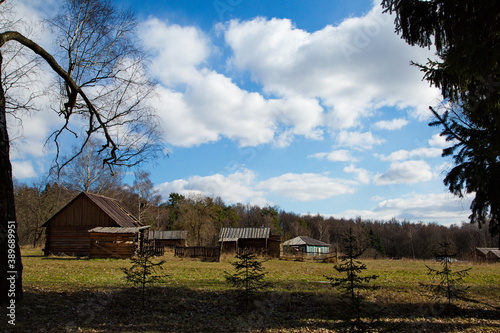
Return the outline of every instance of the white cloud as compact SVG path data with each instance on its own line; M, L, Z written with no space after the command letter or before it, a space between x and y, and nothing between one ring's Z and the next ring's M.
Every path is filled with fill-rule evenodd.
M263 192L254 189L255 181L255 174L249 170L242 171L227 175L216 174L204 177L198 176L192 176L185 180L182 179L160 184L156 187L163 197L168 197L170 193L178 193L186 196L200 194L208 196L220 196L227 204L232 204L240 202L248 202L254 204L265 205L267 202L263 196Z
M441 156L443 150L439 148L418 148L413 150L402 150L396 151L387 156L376 154L374 155L384 161L397 161L406 160L419 157L424 158L432 158Z
M364 17L347 19L338 26L327 26L321 30L311 33L296 28L290 20L257 18L246 22L232 21L221 28L226 42L234 52L228 62L234 68L248 71L253 79L262 83L264 92L269 93L270 99L257 92L249 92L237 86L231 78L209 69L208 61L214 47L210 38L197 28L166 23L152 17L142 25L141 35L143 43L154 53L151 70L160 80L163 86L158 87L159 100L152 102L162 116L166 141L172 145L188 147L218 140L224 137L237 141L242 146L253 146L270 143L278 147L289 146L297 135L316 140L322 139L325 128L344 129L359 125L361 118L373 114L374 110L386 106L415 109L429 105L428 99L435 96L435 91L421 81L420 72L408 65L409 60L425 59L432 54L428 50L409 47L393 33L392 18L382 13L378 5ZM370 133L349 132L342 130L339 134L338 146L364 150L384 142ZM376 128L393 129L400 128L408 122L402 118L376 124Z
M247 92L234 84L230 78L212 71L200 71L200 79L189 87L188 91L184 93L158 86L158 98L150 102L158 111L162 120L162 124L166 141L174 145L188 147L204 143L217 141L223 136L239 142L241 146L253 146L269 143L275 143L279 146L290 144L290 140L282 140L287 135L293 136L298 135L317 140L321 138L322 132L319 128L322 121L322 108L315 99L296 98L284 100L268 100L258 93ZM302 112L305 108L309 113Z
M351 186L356 184L356 182L332 178L325 175L309 173L298 174L288 173L262 181L257 182L255 173L247 169L227 175L216 174L204 177L198 176L193 176L186 179L181 179L163 183L155 187L163 197L168 197L170 193L179 193L186 196L201 194L209 196L219 196L226 202L230 204L248 202L253 204L264 205L270 204L265 195L275 195L290 198L296 201L309 201L326 199L334 196L351 193L356 190Z
M348 210L334 215L339 216L352 218L358 216L369 219L387 220L394 218L401 220L405 219L413 221L434 222L438 221L445 224L460 223L468 220L470 202L471 198L459 198L448 193L433 193L423 194L411 193L399 198L387 199L377 198L379 202L373 210Z
M471 201L458 198L446 193L433 193L429 194L412 194L401 198L382 200L377 206L374 212L383 211L399 211L400 217L412 220L434 221L445 220L454 220L457 222L465 221L470 213L468 209Z
M414 116L423 113L429 114L428 108L439 95L438 90L430 88L422 79L421 74L415 67L408 66L410 60L426 62L427 58L433 56L432 51L409 46L394 33L393 18L381 12L381 6L377 5L364 17L347 19L337 26L327 26L321 30L312 33L296 28L290 20L256 18L250 21L232 21L224 28L225 39L234 52L230 62L235 68L249 72L253 79L263 84L265 91L281 96L305 96L311 98L320 98L328 110L327 125L335 129L344 129L359 125L361 118L372 114L373 110L386 106L393 106L401 109L412 108Z
M353 165L352 164L344 168L343 171L347 173L353 173L357 174L357 178L356 176L357 181L363 184L366 184L370 183L370 174L368 170L361 168L357 168Z
M428 141L428 143L430 146L442 148L447 148L452 146L452 145L456 143L452 141L447 141L445 136L441 136L440 134L434 134Z
M297 201L307 201L320 200L343 194L352 193L356 190L346 181L332 178L322 174L306 173L298 174L288 173L280 176L271 178L261 182L257 186L257 188L269 191L280 196L291 198Z
M323 152L314 154L307 156L310 157L320 159L325 159L329 161L336 162L353 162L357 160L354 158L349 150L335 150L329 153Z
M14 178L19 179L23 179L28 178L35 177L37 174L32 165L31 162L27 161L12 161L11 164Z
M342 131L338 133L336 139L338 147L346 147L351 148L357 150L367 150L371 149L375 145L383 144L384 140L376 137L370 132L360 132Z
M170 144L187 147L204 143L217 141L223 136L239 142L241 146L253 146L270 143L280 146L286 146L290 144L294 136L299 135L316 140L321 139L323 134L320 126L324 123L323 110L317 99L298 96L281 99L266 99L259 93L246 91L237 86L232 79L214 71L202 67L210 53L210 40L200 31L193 27L182 27L175 25L169 25L156 19L150 19L143 25L141 34L143 41L152 51L155 56L151 69L161 80L162 86L157 87L158 99L150 103L158 109L161 116L166 140Z
M400 129L405 126L409 123L406 119L398 118L399 119L395 119L388 121L380 121L375 123L374 126L375 128L385 130L389 130L391 131Z
M193 27L184 27L174 24L168 24L152 17L141 26L140 36L144 45L155 53L155 60L151 66L151 72L160 79L167 85L171 85L189 83L195 82L200 79L200 73L197 67L205 61L210 54L210 43L208 39L200 30Z
M424 182L431 180L433 178L433 174L429 165L425 161L417 160L410 160L412 161L398 162L393 162L385 173L376 175L374 181L375 185L400 184L404 184Z

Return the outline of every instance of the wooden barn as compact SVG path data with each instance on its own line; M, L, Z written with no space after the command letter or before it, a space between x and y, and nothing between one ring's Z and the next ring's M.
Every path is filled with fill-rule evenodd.
M154 242L155 246L161 246L167 248L173 249L176 247L187 247L187 230L172 230L170 231L149 231L149 240Z
M110 227L137 228L142 226L139 221L124 209L117 200L86 192L82 192L46 222L42 226L46 228L46 241L44 251L45 255L54 254L61 254L81 256L90 256L90 235L89 230L99 227Z
M253 228L249 227L245 228L233 228L227 227L221 229L219 236L219 243L221 251L221 254L235 254L242 250L248 250L258 255L276 258L280 256L280 237L278 236L271 235L271 229L268 227L259 227Z
M292 239L286 241L282 244L283 248L283 253L286 255L294 255L299 254L309 256L317 256L329 253L330 249L330 244L317 240L307 236L299 236Z

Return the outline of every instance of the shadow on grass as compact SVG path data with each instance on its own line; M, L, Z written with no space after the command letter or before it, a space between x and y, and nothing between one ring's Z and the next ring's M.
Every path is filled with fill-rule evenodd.
M80 257L68 256L32 256L35 257L41 257L41 260L58 261L73 261L88 260L88 257L83 257L85 256ZM25 256L28 257L30 256Z
M255 302L252 310L244 311L236 300L234 291L204 291L172 286L149 288L145 309L141 305L141 293L135 289L82 290L73 292L50 292L34 289L25 290L24 302L16 311L16 326L8 328L7 332L65 332L69 331L100 332L214 332L268 331L272 332L301 331L336 331L342 326L338 316L336 297L311 293L269 292L261 295ZM472 317L476 318L498 318L498 312L457 313L457 318L449 318L445 321L427 319L421 315L427 311L429 304L391 304L381 319L383 327L398 332L424 331L436 332L465 331L474 326L479 327L480 323L466 319ZM500 331L499 320L490 325Z

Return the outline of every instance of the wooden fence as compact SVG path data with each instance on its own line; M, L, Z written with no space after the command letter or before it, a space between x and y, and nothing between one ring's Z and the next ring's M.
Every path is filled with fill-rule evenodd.
M219 261L220 255L220 247L175 247L175 256L180 257L199 258L205 261Z
M155 242L152 242L144 244L144 250L153 252L155 256L163 256L165 252L165 247L163 244L159 244Z

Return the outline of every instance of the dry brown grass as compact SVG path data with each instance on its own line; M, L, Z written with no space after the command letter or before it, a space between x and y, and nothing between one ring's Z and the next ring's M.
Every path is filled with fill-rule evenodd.
M17 325L5 327L11 332L212 332L334 332L341 328L337 295L326 281L325 275L335 275L331 264L270 260L264 264L273 287L257 301L252 311L243 313L234 297L234 293L225 281L223 272L233 269L228 261L216 263L174 258L170 255L166 256L165 272L171 276L165 285L151 287L145 311L141 309L139 293L125 282L120 268L130 265L127 260L91 260L66 257L43 257L38 250L23 250L25 303L17 309ZM378 317L381 329L390 329L396 332L500 332L500 265L456 264L460 267L473 267L466 282L470 288L469 299L458 301L454 311L444 317L442 308L423 293L418 283L428 280L425 264L432 265L436 263L422 261L364 260L368 267L367 273L381 276L372 283L381 287L367 294L366 311L384 309ZM0 331L5 325L7 321L1 320Z

